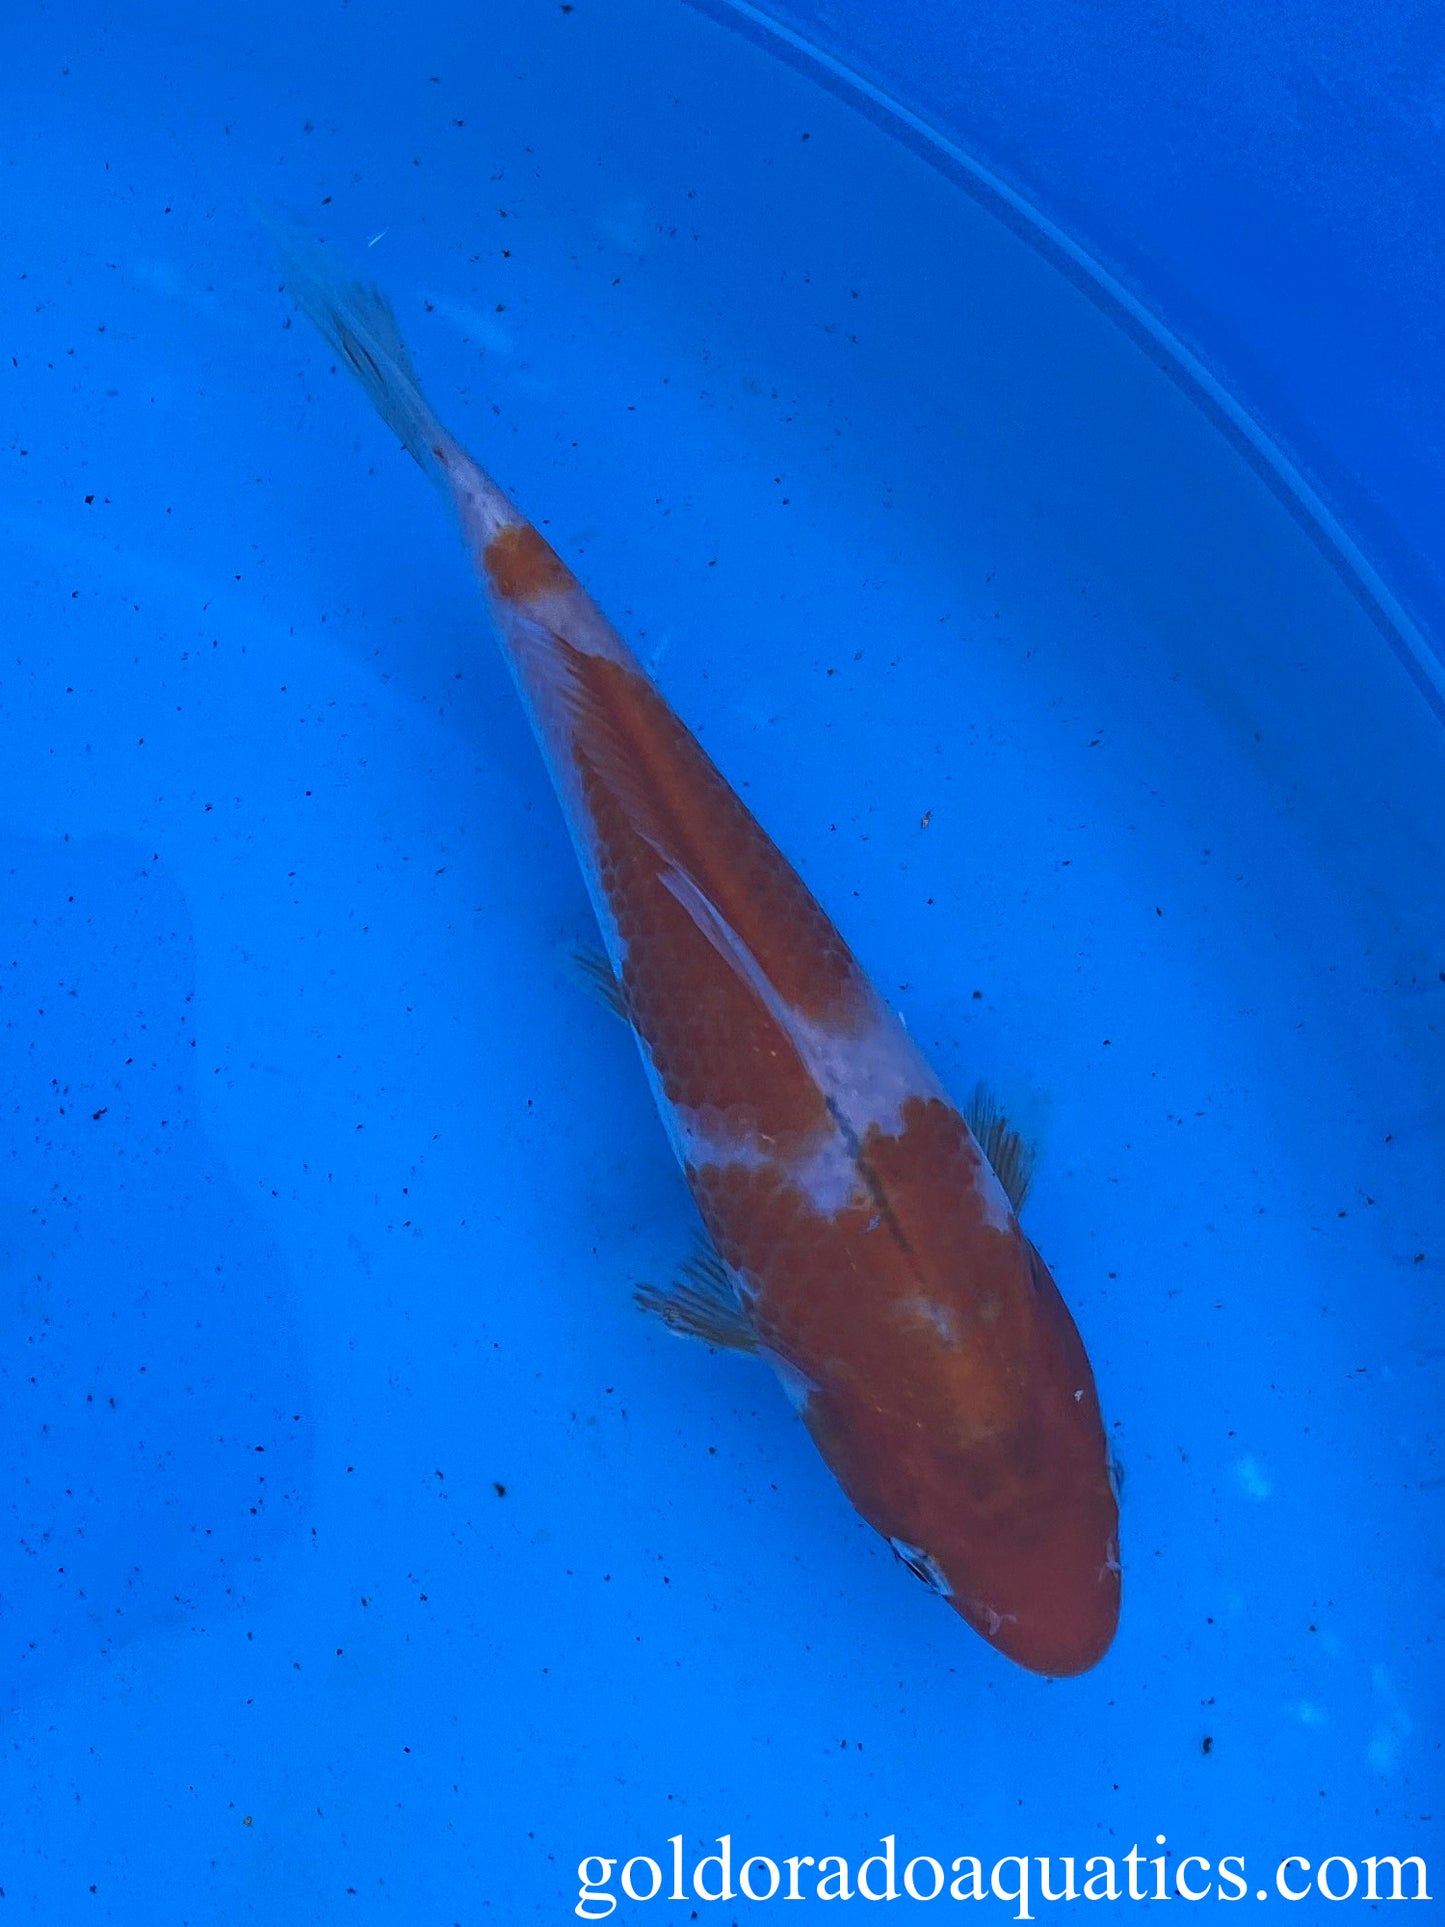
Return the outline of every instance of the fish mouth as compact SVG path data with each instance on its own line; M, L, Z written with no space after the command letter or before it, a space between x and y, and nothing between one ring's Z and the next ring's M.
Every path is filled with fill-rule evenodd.
M1027 1670L1048 1677L1073 1677L1089 1671L1105 1657L1116 1634L1120 1612L1121 1574L1115 1544L1111 1541L1083 1576L1062 1574L1055 1559L1036 1563L1044 1569L1028 1575L1009 1573L1010 1584L994 1583L985 1594L976 1586L954 1592L949 1602L972 1627L999 1652Z
M960 1606L965 1616L999 1652L1028 1671L1049 1678L1077 1677L1091 1670L1103 1659L1113 1642L1118 1617L1099 1621L1087 1629L1072 1627L1064 1630L1032 1625L1013 1615L996 1615L980 1620Z

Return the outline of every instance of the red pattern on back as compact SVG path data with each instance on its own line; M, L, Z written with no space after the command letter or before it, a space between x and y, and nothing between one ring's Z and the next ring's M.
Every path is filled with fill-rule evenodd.
M858 966L814 898L684 725L642 674L620 663L562 645L576 692L573 753L596 835L602 884L625 946L624 979L632 1019L648 1044L669 1101L687 1110L716 1110L726 1119L728 1133L792 1144L827 1124L823 1098L786 1033L732 960L723 955L663 879L670 865L683 874L726 919L783 1001L813 1020L844 1020L862 1008L866 990Z

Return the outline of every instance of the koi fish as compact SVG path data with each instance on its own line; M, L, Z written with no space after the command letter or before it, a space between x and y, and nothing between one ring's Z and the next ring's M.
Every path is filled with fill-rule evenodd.
M1000 1652L1037 1673L1075 1675L1100 1660L1115 1633L1120 1595L1117 1500L1092 1372L1072 1317L1018 1217L1029 1175L1030 1154L994 1105L959 1110L811 893L701 747L561 557L447 430L424 400L390 306L380 291L336 275L317 246L280 236L286 286L411 455L451 503L483 583L495 628L564 809L603 935L613 1000L634 1031L659 1109L712 1245L668 1287L641 1286L637 1297L676 1331L767 1360L846 1495L907 1566Z

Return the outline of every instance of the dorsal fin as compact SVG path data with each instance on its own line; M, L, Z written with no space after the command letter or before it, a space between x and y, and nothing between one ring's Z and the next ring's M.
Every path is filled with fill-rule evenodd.
M966 1120L1007 1195L1015 1213L1020 1213L1029 1190L1036 1161L1036 1150L1009 1123L996 1097L986 1084L979 1082L964 1109Z

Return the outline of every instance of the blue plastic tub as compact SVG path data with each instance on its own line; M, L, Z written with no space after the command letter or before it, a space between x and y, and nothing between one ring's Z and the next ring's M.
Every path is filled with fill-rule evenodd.
M7 91L5 568L11 599L2 699L6 1519L0 1542L6 1909L43 1922L512 1922L606 1916L577 1873L614 1899L629 1855L658 1861L662 1895L619 1903L627 1923L749 1920L798 1906L707 1899L691 1880L700 1855L799 1857L803 1912L835 1917L804 1857L865 1857L981 1861L980 1920L1017 1918L1022 1854L1035 1918L1132 1918L1160 1880L1234 1898L1219 1862L1300 1922L1418 1853L1439 1880L1440 1347L1445 746L1419 528L1380 510L1384 543L1193 330L1051 209L1041 226L1003 175L949 145L768 32L654 0L404 8L375 4L26 15ZM289 205L387 286L437 407L574 565L802 873L956 1090L986 1077L1041 1150L1029 1223L1084 1331L1123 1466L1124 1621L1110 1656L1085 1678L1048 1683L1009 1667L909 1577L843 1499L765 1370L675 1340L630 1298L689 1254L694 1221L626 1032L587 993L570 958L590 919L566 835L447 517L279 291L255 207ZM1067 1856L1115 1860L1120 1898L1051 1904Z

